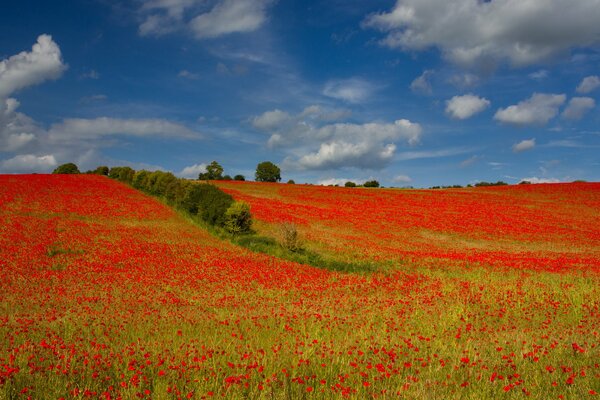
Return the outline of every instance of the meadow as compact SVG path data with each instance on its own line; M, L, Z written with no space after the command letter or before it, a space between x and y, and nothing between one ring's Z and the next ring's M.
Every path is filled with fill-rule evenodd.
M600 184L588 183L443 190L348 189L298 185L221 182L218 186L251 206L257 232L275 236L280 222L295 222L305 247L336 260L366 260L381 267L370 272L344 273L304 265L253 252L218 238L159 201L119 182L97 175L0 175L0 399L91 398L113 399L230 398L269 399L338 398L478 399L553 398L570 399L597 398L600 387Z

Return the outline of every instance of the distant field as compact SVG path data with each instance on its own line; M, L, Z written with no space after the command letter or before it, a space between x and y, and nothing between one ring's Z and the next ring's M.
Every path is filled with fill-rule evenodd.
M600 184L543 185L443 191L372 190L247 183L219 183L226 190L251 204L260 232L273 233L280 221L291 220L298 224L307 245L333 257L379 260L385 267L379 273L345 274L301 265L250 252L213 237L155 199L106 177L87 175L0 175L0 399L92 398L113 399L230 398L267 399L374 398L445 399L596 398L600 392Z
M440 190L415 190L343 188L300 185L235 182L218 182L219 186L236 198L248 202L255 217L262 222L257 225L260 231L273 232L280 221L296 222L308 245L338 257L344 256L440 266L477 264L508 268L542 269L552 271L571 270L600 271L600 183L526 185Z

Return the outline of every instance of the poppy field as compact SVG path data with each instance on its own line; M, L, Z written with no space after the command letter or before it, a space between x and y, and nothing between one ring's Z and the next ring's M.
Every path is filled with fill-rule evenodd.
M177 399L246 398L250 399L371 398L445 399L598 398L600 386L600 184L533 185L441 191L370 190L255 183L218 183L223 189L250 204L258 232L271 234L281 221L295 222L306 245L330 257L366 259L382 264L380 270L367 273L342 273L303 265L252 252L216 238L158 200L107 177L92 175L0 175L0 399Z

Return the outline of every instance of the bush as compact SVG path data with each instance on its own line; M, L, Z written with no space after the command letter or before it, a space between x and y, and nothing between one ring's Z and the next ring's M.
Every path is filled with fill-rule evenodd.
M80 172L76 164L72 163L67 163L59 166L53 171L53 174L80 174Z
M128 184L132 184L135 172L132 168L126 166L124 167L114 167L110 169L108 176L113 179L115 179Z
M283 248L287 250L292 252L296 252L302 250L302 246L297 229L296 224L289 222L284 222L279 225L279 233L280 243Z
M192 184L187 189L182 202L182 208L194 215L199 215L203 220L212 225L223 226L225 222L225 214L233 202L233 198L229 195L223 192L214 185L206 184Z
M250 208L248 204L243 202L234 202L227 210L225 213L225 221L224 226L227 231L235 235L237 234L249 232L252 224L252 217L250 212Z
M291 179L287 181L287 184L295 184L295 181L292 179Z
M233 179L236 181L245 181L245 179L244 175L238 174L239 175L235 175Z
M344 186L347 187L348 187L352 188L357 186L356 183L352 182L353 181L350 181L346 182Z

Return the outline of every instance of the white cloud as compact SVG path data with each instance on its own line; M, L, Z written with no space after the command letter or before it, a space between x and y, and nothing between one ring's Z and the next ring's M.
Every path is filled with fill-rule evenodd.
M16 111L20 104L16 99L10 98L4 100L0 99L0 151L11 151L21 150L26 146L34 141L37 135L42 131L32 119L25 115Z
M385 144L381 147L368 142L351 143L343 141L334 141L322 144L317 152L307 154L299 158L296 165L301 169L315 170L326 169L333 169L348 166L363 168L381 168L390 161L396 149L396 144Z
M291 120L291 116L286 112L284 112L278 109L274 109L276 110L266 112L261 115L254 118L253 121L253 126L258 129L267 131L277 129L286 123Z
M600 77L598 76L588 76L583 79L581 83L577 86L576 91L583 94L589 93L600 87Z
M186 11L199 2L196 0L150 0L144 2L139 12L143 17L144 21L139 25L139 33L143 36L161 36L176 31L184 26L184 15Z
M197 16L190 21L190 27L198 39L208 38L212 38L228 34L254 31L261 27L267 18L266 10L273 1L267 0L221 0L208 12Z
M323 90L323 94L326 96L351 103L361 103L367 101L375 91L376 87L372 84L360 78L351 78L344 80L332 80L327 82Z
M558 179L554 178L546 178L532 177L528 177L520 180L520 182L525 181L529 182L533 184L550 183L558 183L562 182Z
M7 138L7 144L5 149L8 151L13 151L17 150L22 147L31 142L35 139L35 135L30 133L19 133L17 134L10 134Z
M471 94L460 96L455 96L446 102L446 112L451 118L463 120L468 118L482 111L490 105L490 101L484 98L479 97Z
M474 155L460 162L459 166L462 168L465 168L472 165L478 161L481 157L477 155Z
M50 35L43 34L38 37L37 43L33 45L31 52L22 52L7 59L0 61L0 100L4 99L16 91L20 89L40 83L46 80L57 79L67 67L62 61L61 52L59 47L52 39Z
M412 182L412 178L407 175L396 175L392 180L393 182L400 183L408 183Z
M324 179L317 181L317 185L328 186L333 185L344 186L346 182L353 182L356 184L361 184L365 182L362 180L351 179L341 178L330 178L328 179Z
M301 113L294 115L278 110L268 111L253 119L254 127L270 135L268 142L269 147L286 148L294 153L295 157L286 159L285 166L292 169L332 169L342 167L380 168L391 160L396 150L396 142L405 141L412 145L418 143L422 132L421 126L403 118L392 123L381 123L377 122L361 124L347 123L326 123L331 113L316 106L312 106L304 109Z
M526 151L534 148L536 143L535 142L535 138L531 139L523 140L522 141L513 145L512 150L516 153Z
M193 80L195 80L199 79L199 75L197 73L193 73L187 70L183 70L178 73L178 77Z
M258 30L267 20L267 10L274 0L217 0L209 2L198 0L150 0L144 2L138 11L141 22L138 33L142 36L161 36L175 32L184 31L191 33L198 39L214 38L234 33L243 33Z
M595 99L588 97L574 97L569 101L568 105L562 113L561 116L564 118L572 120L578 120L582 118L584 114L595 107Z
M529 74L528 77L534 80L541 80L545 79L549 76L549 72L547 70L543 69L539 70Z
M597 0L574 2L570 0L521 1L509 0L479 1L473 0L398 0L391 11L369 15L363 22L364 28L375 28L387 33L381 44L406 51L421 51L433 47L439 48L444 57L459 65L468 66L499 63L506 60L515 66L528 65L543 61L576 47L594 46L600 43L600 5Z
M448 157L465 154L473 151L473 148L461 147L454 147L445 149L425 151L407 151L399 153L396 157L397 160L402 161L412 160L416 159L435 158Z
M196 164L183 168L177 175L184 178L196 178L198 177L200 173L202 173L206 172L206 168L207 164L203 163L199 164Z
M450 77L449 82L455 86L461 88L467 88L475 86L479 83L480 79L477 75L470 73L464 73L460 74L455 74Z
M55 155L48 155L38 156L30 154L25 155L18 155L12 158L5 160L0 163L0 170L7 172L35 172L42 171L47 172L58 165L54 156Z
M182 125L161 119L119 119L113 118L102 117L94 119L65 119L62 123L53 125L48 133L51 140L70 140L74 139L87 140L112 135L149 136L157 136L187 138L200 138L199 134Z
M95 70L91 70L84 73L80 76L83 79L90 79L97 80L100 78L100 74Z
M433 91L431 84L429 80L434 73L434 70L425 70L421 75L413 80L410 86L410 88L413 92L423 94L431 95Z
M495 119L503 123L523 126L528 125L543 125L556 116L559 108L565 101L567 97L563 94L545 94L535 93L528 99L520 102L516 105L510 106L504 109L499 109L494 116Z

